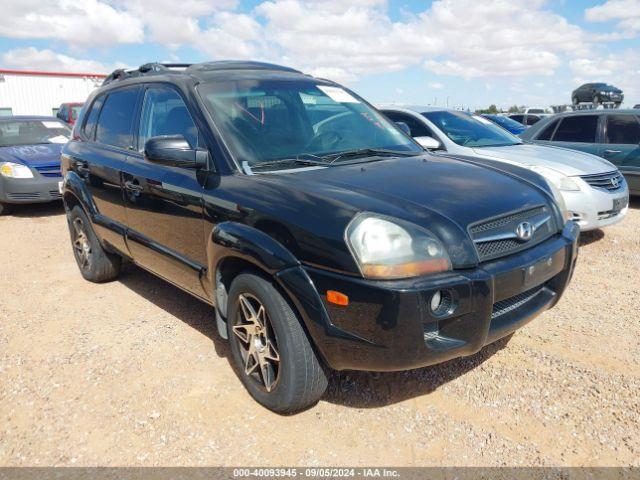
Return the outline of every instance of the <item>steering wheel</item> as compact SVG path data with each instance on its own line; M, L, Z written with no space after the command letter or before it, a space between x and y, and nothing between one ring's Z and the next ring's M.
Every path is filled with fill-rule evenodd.
M321 132L317 133L307 144L305 147L305 150L313 149L328 150L339 142L344 138L338 131L334 130L328 130Z

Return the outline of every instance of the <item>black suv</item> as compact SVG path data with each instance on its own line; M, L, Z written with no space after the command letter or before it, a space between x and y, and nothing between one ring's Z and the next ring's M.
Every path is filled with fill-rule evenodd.
M96 283L117 278L123 260L131 261L214 306L220 335L231 342L231 363L255 400L277 412L293 412L315 403L326 390L328 369L399 370L415 368L476 352L485 345L507 335L556 303L570 279L577 253L578 228L567 219L556 191L534 172L503 163L432 156L359 96L333 82L318 79L285 67L253 62L217 62L178 67L151 63L133 71L115 71L90 97L63 154L63 194L74 253L83 277Z
M591 102L596 106L602 103L608 102L612 102L618 105L622 103L624 96L622 90L605 83L587 83L579 87L573 91L571 96L573 105L577 105L584 102Z

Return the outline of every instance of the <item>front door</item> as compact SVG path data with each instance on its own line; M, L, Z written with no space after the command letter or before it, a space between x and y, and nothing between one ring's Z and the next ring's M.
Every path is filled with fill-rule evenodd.
M605 143L600 146L600 155L611 162L615 164L624 176L629 186L629 190L636 194L640 194L640 123L635 115L629 114L612 114L607 116L605 131Z
M202 186L198 179L196 169L172 167L149 162L144 155L144 142L151 137L165 135L183 135L193 148L197 147L199 134L196 127L180 94L170 86L151 86L146 89L141 111L138 138L138 151L130 154L122 179L128 219L127 244L136 263L179 286L201 297L205 297L200 278L206 265L206 257L203 228Z

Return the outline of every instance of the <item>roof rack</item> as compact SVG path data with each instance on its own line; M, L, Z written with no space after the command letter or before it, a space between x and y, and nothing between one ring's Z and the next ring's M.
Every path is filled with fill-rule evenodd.
M191 72L206 72L232 70L264 70L279 71L297 73L303 73L298 70L292 68L270 63L254 61L222 60L194 64L187 69Z
M120 69L115 70L104 79L102 86L104 86L112 82L141 76L152 73L164 72L187 69L192 64L182 63L163 63L151 62L153 63L142 64L139 68L130 70Z

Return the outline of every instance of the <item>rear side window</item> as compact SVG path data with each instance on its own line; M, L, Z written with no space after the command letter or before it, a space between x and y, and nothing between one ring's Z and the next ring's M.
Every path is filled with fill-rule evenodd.
M640 125L636 117L632 115L609 115L607 122L607 126L606 143L613 144L640 144Z
M542 119L538 116L536 115L532 115L528 114L530 115L526 115L525 124L529 126L533 125Z
M554 141L589 143L595 143L598 120L598 116L594 115L583 115L581 116L571 116L563 118L553 138Z
M123 90L117 90L108 94L99 116L96 132L96 141L105 144L125 148L131 147L133 143L132 132L132 126L138 93L138 89L127 89Z
M537 136L537 140L549 141L557 125L558 125L559 119L550 122L547 126L542 129L541 133Z
M93 140L95 136L95 128L100 110L102 106L104 99L103 95L97 98L92 104L87 114L87 119L84 125L83 130L84 135L90 140Z
M522 115L511 115L510 118L521 123L523 122L524 116Z

